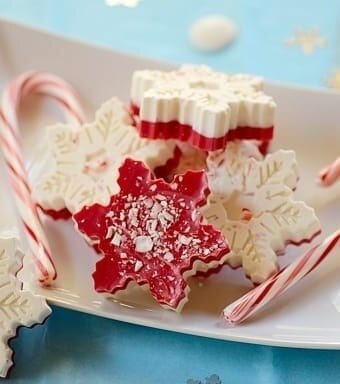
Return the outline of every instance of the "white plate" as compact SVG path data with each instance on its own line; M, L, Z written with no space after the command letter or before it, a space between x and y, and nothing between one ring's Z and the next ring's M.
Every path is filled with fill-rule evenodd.
M316 348L340 348L340 274L339 249L327 260L319 271L305 280L246 324L232 328L225 326L219 317L223 308L250 288L249 284L240 273L225 267L222 273L206 280L201 288L195 281L191 281L190 301L181 314L172 313L159 307L146 292L138 290L118 303L104 298L92 290L92 273L97 257L74 231L71 223L46 221L48 233L59 275L55 288L43 289L32 283L31 264L27 257L22 275L26 285L43 295L53 304L110 318L163 329L228 340L284 346ZM103 101L114 94L127 100L130 76L133 70L141 68L168 68L167 65L68 40L1 20L0 25L0 85L4 85L9 78L27 69L47 70L56 73L71 82L85 98L87 109L91 118L94 109ZM273 84L267 84L267 92L276 97L279 107L277 134L274 146L295 149L300 163L301 177L297 197L302 198L309 204L315 207L324 227L325 235L340 225L340 189L338 185L326 191L315 185L314 178L319 168L336 157L340 151L340 95L335 93ZM36 127L52 119L47 117L46 110L52 110L49 104L38 124L37 113L26 114L24 127L27 152L32 155L43 130ZM15 223L15 215L3 167L0 169L0 208L2 213L0 223L7 226ZM289 247L288 252L281 260L286 263L306 247ZM26 106L25 111L34 111L36 106Z

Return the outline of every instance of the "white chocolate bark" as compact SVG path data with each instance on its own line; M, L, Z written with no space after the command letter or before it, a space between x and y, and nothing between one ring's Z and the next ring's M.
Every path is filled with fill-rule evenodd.
M97 203L105 205L109 202L110 196L118 191L117 179L119 167L127 157L143 161L152 169L159 165L163 165L172 157L175 145L172 141L149 140L140 138L135 128L131 124L130 116L119 99L113 98L105 103L98 111L94 122L85 125L80 128L79 132L75 132L73 126L58 124L48 128L48 142L46 166L41 172L40 177L35 184L34 196L39 205L44 209L58 211L67 208L72 214L86 205Z
M144 70L135 72L132 79L131 96L132 103L141 109L139 115L141 120L149 122L166 122L175 121L193 127L196 132L208 138L217 138L225 136L229 131L238 127L267 128L273 127L276 107L274 100L263 92L263 82L261 78L248 75L227 75L223 73L213 72L210 68L203 66L183 66L179 70L171 72L152 71Z
M13 365L12 358L12 351L8 344L9 340L16 336L18 326L32 327L35 324L42 323L51 311L46 303L45 299L30 292L22 290L22 283L17 279L16 274L20 269L23 255L19 247L18 240L9 233L0 233L0 336L1 340L0 347L0 377L6 377L8 370Z
M247 276L255 283L261 283L278 270L277 252L283 251L288 242L299 243L309 240L320 231L320 224L312 208L308 207L304 202L294 200L293 191L298 181L297 164L294 152L281 150L267 156L262 160L257 160L253 157L246 159L242 150L242 143L235 144L230 143L225 151L209 155L207 163L209 186L212 192L207 205L202 210L204 216L208 222L222 231L228 240L233 254L228 259L228 263L233 267L243 267Z

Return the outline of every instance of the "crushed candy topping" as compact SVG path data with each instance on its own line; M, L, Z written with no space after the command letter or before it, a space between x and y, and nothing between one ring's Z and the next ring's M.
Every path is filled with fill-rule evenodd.
M151 173L141 162L127 159L119 170L120 175L118 181L121 189L119 193L111 197L110 203L105 207L97 204L84 208L73 217L81 233L95 241L104 257L97 263L94 277L96 290L114 293L125 288L131 279L141 285L148 283L152 294L157 301L175 310L187 294L187 284L183 274L192 275L196 272L193 265L198 260L207 265L211 263L221 264L229 250L223 235L211 226L201 224L202 217L197 207L205 203L208 192L206 178L204 172L190 172L175 178L176 188L160 179L153 180Z

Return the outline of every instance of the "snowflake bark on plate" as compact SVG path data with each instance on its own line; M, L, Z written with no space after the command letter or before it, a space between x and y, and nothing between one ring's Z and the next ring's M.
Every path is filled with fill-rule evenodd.
M228 246L221 232L201 223L202 217L198 207L205 203L208 192L206 177L204 172L191 172L178 176L169 184L160 179L153 179L150 171L140 162L127 159L121 167L118 182L121 191L112 197L107 207L97 204L85 208L73 216L79 231L94 242L104 256L97 264L94 274L95 289L100 292L116 293L127 288L130 281L142 285L148 284L152 296L164 307L179 311L187 300L189 289L186 279L198 270L207 270L225 262L228 255Z
M263 82L261 78L248 75L237 75L229 76L223 73L215 72L205 66L184 66L177 71L167 72L145 70L135 72L132 81L131 96L132 112L137 115L139 121L137 125L142 137L167 139L172 138L187 142L201 149L210 151L224 148L227 141L238 139L255 139L267 141L272 139L276 105L272 98L263 93Z
M0 357L0 377L6 377L9 369L13 364L12 359L12 351L8 344L10 339L16 336L18 327L22 326L31 327L36 324L42 323L51 312L44 299L30 292L22 290L22 284L18 279L16 275L21 268L23 255L19 248L17 239L9 233L2 232L0 235L0 332L1 336Z
M116 180L118 176L118 169L126 156L143 161L152 169L167 162L172 157L175 146L173 142L160 141L141 139L135 129L131 124L131 118L121 102L114 98L105 103L98 111L94 122L84 125L79 131L75 132L73 127L69 125L58 124L48 129L48 141L47 158L44 164L44 169L37 173L42 173L42 177L38 178L34 192L34 196L39 204L44 210L58 218L58 212L62 214L66 208L71 213L78 211L85 205L96 203L107 204L112 194L118 191Z
M243 267L247 276L255 283L261 283L278 270L277 253L283 251L287 243L293 243L297 244L310 241L320 230L320 224L312 208L308 207L304 202L294 200L293 192L298 180L295 152L281 150L269 155L261 161L254 158L243 159L240 153L242 161L238 161L238 150L231 154L227 151L218 155L212 154L208 160L208 168L213 170L208 177L212 192L207 205L201 209L204 216L210 224L221 230L229 241L232 252L227 261L232 267Z

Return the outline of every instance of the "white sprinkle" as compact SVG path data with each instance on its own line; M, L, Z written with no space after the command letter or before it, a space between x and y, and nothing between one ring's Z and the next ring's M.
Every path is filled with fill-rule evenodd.
M162 207L167 207L168 205L166 201L161 201L160 203Z
M150 191L155 191L157 187L156 188L156 184L154 184L150 187Z
M192 237L187 237L183 235L180 234L178 237L178 241L182 244L185 245L189 245L192 239Z
M147 208L151 208L153 204L153 200L151 198L147 198L144 202L144 203L146 207Z
M153 247L153 242L151 237L149 236L137 236L135 240L135 250L138 252L145 253L150 251Z
M114 229L113 225L112 227L111 225L110 227L108 227L107 233L105 238L107 239L111 239L113 235Z
M132 217L136 217L138 214L138 209L136 208L131 208L129 211L128 216L131 220Z
M110 218L112 218L114 216L114 212L112 211L111 211L107 213L105 217Z
M191 219L194 221L196 221L196 220L198 216L198 211L194 210L191 215Z
M166 197L160 194L158 194L154 197L158 200L166 200Z
M162 214L164 215L165 219L169 221L173 221L173 216L169 213L167 211L163 211Z
M183 176L179 176L178 178L179 182L182 182L183 180Z
M149 234L152 235L155 233L157 225L157 220L147 220L146 224L146 228Z
M162 211L162 206L158 203L156 201L153 205L153 206L150 213L150 217L153 218L157 218L158 214Z
M120 246L121 240L121 236L117 233L115 233L111 241L111 244L118 246Z
M183 208L187 205L183 202L179 202L181 203L179 205Z
M127 254L123 252L120 254L120 255L122 259L126 259L127 258Z
M139 260L137 260L134 267L134 271L136 272L140 271L143 266L143 263Z
M168 262L172 262L174 259L174 257L172 253L170 252L166 252L164 256L164 260Z
M120 212L120 220L123 221L125 220L125 216L123 212Z
M176 190L178 186L178 184L176 183L172 183L171 185L171 189Z
M210 253L209 249L204 249L203 253L205 254L203 255L208 255Z

